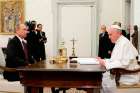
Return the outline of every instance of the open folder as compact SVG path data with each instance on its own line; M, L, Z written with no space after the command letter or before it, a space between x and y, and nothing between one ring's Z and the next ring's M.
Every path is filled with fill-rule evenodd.
M73 58L72 60L76 61L81 64L99 64L98 60L95 58Z

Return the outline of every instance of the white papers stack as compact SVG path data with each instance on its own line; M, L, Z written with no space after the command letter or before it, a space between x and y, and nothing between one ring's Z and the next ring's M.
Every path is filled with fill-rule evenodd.
M74 58L71 60L76 60L78 63L83 64L99 64L98 60L95 58Z

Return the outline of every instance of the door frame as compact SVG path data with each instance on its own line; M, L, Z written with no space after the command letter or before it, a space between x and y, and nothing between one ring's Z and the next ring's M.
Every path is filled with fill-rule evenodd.
M91 34L91 57L93 57L97 56L98 52L98 48L99 34L99 13L98 11L99 3L98 1L100 0L52 0L52 4L53 18L54 19L53 24L54 28L53 26L54 35L52 36L54 36L53 40L54 44L53 43L54 47L53 45L54 52L52 53L55 55L57 55L57 52L59 47L59 43L61 39L61 8L65 5L83 5L90 6L91 8Z

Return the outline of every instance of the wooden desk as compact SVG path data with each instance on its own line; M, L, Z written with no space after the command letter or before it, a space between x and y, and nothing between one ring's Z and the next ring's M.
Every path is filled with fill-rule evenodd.
M26 87L31 87L32 89L32 93L38 93L39 86L40 87L53 87L70 88L85 88L87 89L87 93L100 93L101 84L102 80L102 73L105 72L105 69L99 67L101 66L97 65L82 65L74 63L70 64L71 63L63 64L51 64L48 62L39 62L39 63L31 65L32 66L18 68L17 71L19 71L20 76L21 80L20 79L21 84L22 84ZM24 92L26 93L26 91Z

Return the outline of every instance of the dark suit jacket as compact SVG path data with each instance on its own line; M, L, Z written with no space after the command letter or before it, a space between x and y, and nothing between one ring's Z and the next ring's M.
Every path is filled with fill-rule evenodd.
M125 30L122 30L122 35L126 37L126 35L127 35Z
M47 41L47 39L45 35L45 32L43 32L37 31L37 37L38 41L37 39L38 49L38 56L42 59L40 60L45 60L46 59L45 50L45 44Z
M35 58L37 62L39 58L37 57L39 57L38 52L38 46L37 41L38 41L36 32L34 31L29 31L28 35L27 33L27 38L26 39L29 46L29 50L31 54L34 58L34 60Z
M109 51L113 51L112 50L114 46L113 42L112 44L110 40L107 32L104 33L101 33L99 36L99 49L98 56L102 58L110 58L111 56L111 54L109 54Z
M136 29L132 35L131 34L132 39L132 43L135 47L138 51L138 43L139 45L138 40L138 31Z
M21 43L19 39L17 39L19 38L15 36L15 37L11 39L8 43L6 51L6 67L15 68L22 66L25 66L29 64L30 63L34 63L33 59L32 58L30 55L30 54L28 51L29 60L25 60L25 56L23 48ZM17 72L8 72L4 71L4 78L10 81L17 81L19 80L19 76Z

